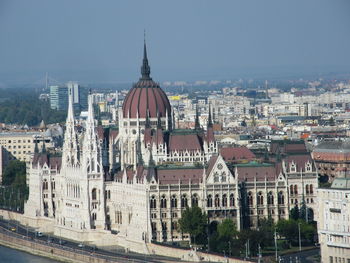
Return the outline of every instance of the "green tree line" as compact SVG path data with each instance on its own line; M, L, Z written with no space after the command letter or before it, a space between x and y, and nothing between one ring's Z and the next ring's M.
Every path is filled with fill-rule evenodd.
M17 124L33 126L38 125L43 119L47 123L55 123L64 121L66 116L66 112L53 110L50 107L49 101L42 101L38 99L39 94L33 89L26 89L2 89L1 92L2 94L0 100L0 122L11 124Z
M236 226L232 219L225 219L220 223L213 222L209 225L207 215L200 210L199 206L185 209L179 222L179 228L181 232L190 234L190 243L198 245L212 252L222 253L231 256L244 257L249 250L249 256L253 257L257 256L259 249L264 250L274 250L275 246L275 235L276 237L278 250L284 250L298 245L299 237L299 228L300 230L300 235L303 246L314 244L314 238L317 233L315 222L306 222L302 212L298 207L293 208L290 219L283 219L275 222L270 218L259 219L258 226L256 229L243 229L239 232Z

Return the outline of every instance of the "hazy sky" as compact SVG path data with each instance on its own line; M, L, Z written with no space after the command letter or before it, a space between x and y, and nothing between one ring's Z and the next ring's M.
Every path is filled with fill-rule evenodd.
M232 78L252 74L276 74L288 72L308 72L350 70L350 0L222 0L218 1L192 0L160 1L146 0L135 1L101 0L0 0L0 82L17 80L33 81L42 77L46 71L51 75L61 80L100 81L126 81L137 80L142 57L143 33L145 28L152 76L158 81Z

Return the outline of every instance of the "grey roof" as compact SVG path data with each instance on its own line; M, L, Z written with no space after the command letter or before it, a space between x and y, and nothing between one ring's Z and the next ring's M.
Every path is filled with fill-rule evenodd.
M350 152L350 141L348 140L344 141L325 141L316 146L314 150L316 152Z
M335 178L331 186L331 188L342 189L350 189L350 178Z

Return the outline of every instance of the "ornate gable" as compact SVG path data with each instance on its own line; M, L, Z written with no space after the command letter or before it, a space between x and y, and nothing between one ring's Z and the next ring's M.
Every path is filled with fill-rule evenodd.
M227 166L221 155L217 155L219 156L214 156L210 159L208 168L207 173L206 183L209 184L220 184L233 183L235 179L233 175Z

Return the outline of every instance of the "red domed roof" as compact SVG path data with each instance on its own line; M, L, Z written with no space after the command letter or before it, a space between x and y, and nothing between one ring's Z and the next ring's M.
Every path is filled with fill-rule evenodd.
M130 116L130 118L137 118L137 111L139 118L146 118L148 112L150 118L154 118L161 117L166 117L167 113L169 117L171 113L171 107L168 99L164 91L160 88L158 84L151 80L141 80L137 82L129 92L126 97L123 104L123 117L126 118Z
M131 118L146 118L147 114L149 118L166 117L166 113L170 118L171 112L171 108L170 103L165 93L159 86L159 85L150 78L150 68L148 64L146 46L144 43L144 52L143 63L141 68L141 72L142 76L129 92L126 97L123 104L123 117L126 118L130 117Z

